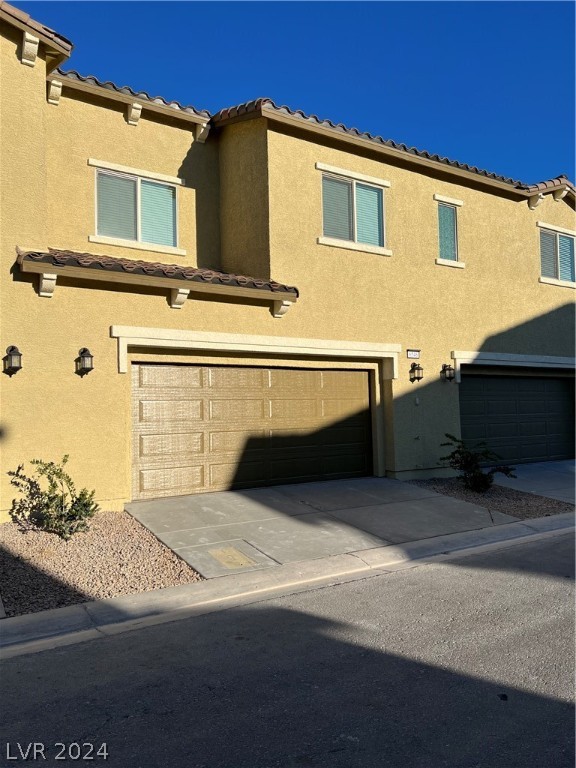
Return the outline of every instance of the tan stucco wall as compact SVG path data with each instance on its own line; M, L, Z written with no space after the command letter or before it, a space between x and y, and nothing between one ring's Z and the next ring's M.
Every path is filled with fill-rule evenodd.
M55 459L69 452L70 470L79 485L95 489L102 508L119 509L130 496L131 414L130 376L118 373L116 340L109 337L112 325L402 344L399 379L381 385L390 406L381 416L386 428L386 468L398 472L435 466L443 433L458 428L458 386L440 383L438 371L454 349L484 349L550 355L573 355L555 331L559 308L572 301L572 290L539 284L539 252L536 219L574 229L573 211L548 197L534 213L526 205L391 166L376 160L267 130L265 120L240 122L210 136L205 146L194 143L190 127L143 115L137 127L127 126L122 110L110 102L64 94L60 106L47 105L43 61L32 68L21 66L15 53L19 36L9 33L1 48L0 205L1 209L0 352L13 343L22 350L24 367L15 377L0 376L1 472L0 511L9 509L12 493L5 472L34 457ZM180 311L169 308L166 291L60 280L51 299L37 297L37 278L12 272L16 246L48 246L149 260L214 266L298 285L301 298L282 320L273 318L267 305L252 301L188 300ZM188 186L180 190L180 246L188 250L185 258L87 242L94 229L94 169L87 165L88 157L185 178ZM388 243L392 258L317 245L321 229L321 175L313 165L319 161L386 179L393 185L386 193ZM465 200L459 212L460 253L467 266L462 270L436 266L437 238L435 192ZM131 355L132 360L242 363L244 358L219 358L205 354L178 355L149 351ZM405 347L421 348L425 379L420 385L410 385ZM94 353L95 371L81 379L74 374L74 360L83 345ZM334 365L333 361L289 359L288 365ZM521 326L531 321L529 334ZM270 356L262 364L279 362Z
M271 277L270 268L267 155L267 138L266 121L261 119L237 123L226 127L219 132L220 174L221 179L220 196L222 250L222 264L226 271L267 279Z
M440 382L439 371L453 350L478 350L533 355L574 356L570 311L558 309L573 303L573 289L541 284L538 220L575 230L574 209L548 195L536 210L530 211L526 202L518 202L468 186L400 168L374 156L362 156L273 130L269 132L270 219L271 271L277 280L294 282L302 292L298 308L287 316L285 328L296 335L304 334L307 327L321 328L326 337L401 344L403 348L422 349L420 362L426 376L421 384L410 384L408 373L411 361L402 352L399 379L393 382L395 472L435 466L445 432L459 432L458 385ZM321 171L314 168L317 162L388 181L392 185L385 192L386 247L393 251L391 257L317 244L322 231ZM464 201L458 212L459 259L466 264L464 270L435 264L438 253L437 204L434 193Z

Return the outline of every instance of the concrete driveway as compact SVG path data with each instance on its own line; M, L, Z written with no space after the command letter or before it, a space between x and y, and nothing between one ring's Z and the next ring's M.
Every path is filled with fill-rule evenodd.
M576 466L574 460L564 460L566 461L544 462L517 465L515 469L516 479L510 478L500 475L496 475L494 480L495 484L513 489L572 503L575 504L575 470Z
M127 504L126 510L205 577L210 578L308 560L472 530L513 522L516 518L396 480L377 478L362 478L168 498Z

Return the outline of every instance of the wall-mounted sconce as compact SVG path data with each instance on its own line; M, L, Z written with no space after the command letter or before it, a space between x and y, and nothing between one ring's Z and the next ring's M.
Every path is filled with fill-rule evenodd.
M443 364L440 373L441 379L447 381L452 382L455 378L455 368L448 364Z
M84 376L93 370L93 357L88 348L81 348L79 351L79 355L75 361L76 371L75 369L76 374L82 377Z
M423 378L423 368L417 363L412 363L409 374L410 376L410 382L413 383L416 381L421 381Z
M10 377L22 369L22 355L17 347L12 345L6 348L6 354L3 358L3 372Z

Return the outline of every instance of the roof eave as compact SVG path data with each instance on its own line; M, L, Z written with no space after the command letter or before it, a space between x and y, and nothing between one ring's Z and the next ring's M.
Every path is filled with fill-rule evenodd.
M50 71L69 58L73 47L72 43L63 39L61 43L56 39L44 34L35 26L28 24L24 21L7 12L4 7L0 6L0 19L14 27L31 33L41 41L51 54Z
M180 110L129 94L119 92L96 85L67 77L53 71L47 78L48 82L56 80L62 83L62 87L80 91L124 104L139 104L145 110L157 113L190 123L204 126L210 121L208 116L197 115Z
M412 164L466 179L477 184L481 184L495 188L517 196L521 199L531 198L536 192L483 174L456 167L448 163L444 163L417 155L405 150L395 148L385 144L379 144L372 140L360 135L355 135L324 125L320 125L310 122L299 117L280 112L272 106L265 103L254 108L232 116L220 118L212 121L215 127L229 125L251 119L262 117L274 122L289 125L305 131L331 137L348 144L362 147L386 156L393 157ZM552 193L565 185L569 195L574 196L574 190L570 183L538 191L542 194Z

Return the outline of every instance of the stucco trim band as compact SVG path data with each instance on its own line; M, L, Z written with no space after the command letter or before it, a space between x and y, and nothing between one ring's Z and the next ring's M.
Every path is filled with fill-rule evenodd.
M392 250L378 246L374 246L353 241L347 241L323 236L317 238L317 243L323 245L356 251L386 256L392 256L393 254Z
M110 170L137 176L147 179L156 180L166 182L171 184L183 186L185 181L178 177L135 168L105 161L101 161L93 158L88 158L87 165L105 170Z
M460 207L464 205L464 202L461 200L449 197L444 196L439 194L434 194L433 199L438 202L445 203L454 206Z
M283 355L299 357L310 356L346 359L365 359L378 360L383 368L384 378L398 378L398 357L401 350L401 344L379 344L338 340L315 339L202 332L170 329L113 325L110 329L110 336L118 340L118 373L127 373L129 369L128 348L158 347L172 349L180 349L238 353L255 353L273 356Z
M315 167L319 170L346 177L363 182L365 182L385 188L390 188L391 184L387 181L382 179L333 166L318 162L316 162Z
M554 225L548 224L541 221L537 221L536 224L538 227L546 229L563 234L576 237L576 231Z
M524 367L573 369L576 365L576 357L545 356L482 352L478 351L451 351L451 357L455 362L456 382L461 383L461 368L462 364L471 365L518 366Z

